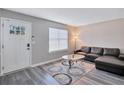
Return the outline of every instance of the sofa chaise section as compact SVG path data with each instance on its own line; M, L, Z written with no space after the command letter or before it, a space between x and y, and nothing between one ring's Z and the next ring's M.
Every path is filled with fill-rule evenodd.
M124 61L123 60L119 60L117 57L109 56L101 56L103 57L98 57L95 61L96 70L97 69L108 71L116 74L123 75L124 75Z

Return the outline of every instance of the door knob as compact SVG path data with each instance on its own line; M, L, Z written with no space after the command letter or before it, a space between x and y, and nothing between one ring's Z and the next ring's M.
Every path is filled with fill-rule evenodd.
M30 50L30 43L27 43L27 50Z
M27 47L30 47L30 45L31 44L27 43Z

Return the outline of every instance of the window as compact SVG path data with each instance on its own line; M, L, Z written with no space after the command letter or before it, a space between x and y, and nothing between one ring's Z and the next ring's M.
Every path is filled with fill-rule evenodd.
M66 30L59 29L53 28L49 28L49 52L61 50L68 49L68 31Z

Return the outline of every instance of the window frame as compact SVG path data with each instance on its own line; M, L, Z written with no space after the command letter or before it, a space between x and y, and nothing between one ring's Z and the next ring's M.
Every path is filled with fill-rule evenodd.
M53 27L49 27L49 48L48 52L51 53L63 51L67 51L69 47L69 33L67 29L62 29ZM67 48L63 49L59 49L59 48L55 50L50 50L50 29L62 30L67 31ZM58 44L58 46L60 46L59 42L61 42L59 41L63 39L57 38ZM65 40L66 40L66 39L65 38Z

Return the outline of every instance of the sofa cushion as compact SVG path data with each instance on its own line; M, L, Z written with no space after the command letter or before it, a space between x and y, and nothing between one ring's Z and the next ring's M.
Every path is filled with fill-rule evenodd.
M91 54L86 54L84 59L89 61L94 62L96 58L100 56L101 55L95 54L93 54L89 53Z
M120 49L116 48L104 48L104 50L103 55L114 56L118 57L120 53Z
M90 47L84 46L82 46L80 50L81 52L90 53L90 49L91 51Z
M103 54L103 48L97 47L91 47L91 53L101 55Z
M97 58L96 57L95 62L99 64L103 64L104 66L104 64L114 67L118 68L116 67L124 69L124 61L120 60L116 57L112 56L102 56Z
M95 54L93 54L89 53L91 54L86 54L86 57L95 59L101 55Z

